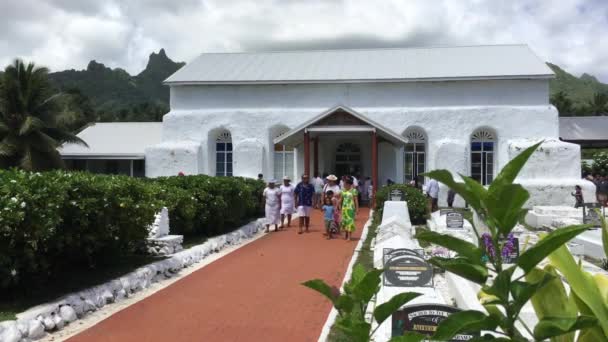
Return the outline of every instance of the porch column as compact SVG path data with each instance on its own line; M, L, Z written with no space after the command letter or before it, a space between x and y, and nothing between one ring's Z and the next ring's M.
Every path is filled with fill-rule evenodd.
M318 137L314 139L313 166L314 164L313 168L314 174L317 174L319 171L319 155L318 151L319 147L319 137ZM310 175L311 177L313 176L311 175Z
M305 129L304 136L304 174L310 176L310 139L309 132Z
M372 181L373 185L372 189L372 206L375 206L376 196L376 192L379 187L378 178L378 143L377 134L375 130L372 133L372 152L371 150L372 158Z

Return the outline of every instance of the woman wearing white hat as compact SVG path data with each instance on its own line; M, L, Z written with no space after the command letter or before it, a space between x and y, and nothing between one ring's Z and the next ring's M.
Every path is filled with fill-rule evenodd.
M323 191L326 195L328 191L331 191L336 195L340 194L341 190L340 186L337 183L338 178L335 175L331 174L330 175L326 177L328 183L324 185Z
M292 216L295 210L294 203L294 193L295 187L290 184L290 179L287 175L283 179L283 185L280 186L280 190L281 206L280 212L281 216L280 219L281 223L280 228L283 228L284 222L285 217L287 217L287 227L290 227Z
M277 181L273 179L268 182L268 186L264 189L263 193L263 197L265 205L266 234L268 233L271 225L275 225L275 231L279 230L278 229L280 208L281 205L279 189L275 185Z

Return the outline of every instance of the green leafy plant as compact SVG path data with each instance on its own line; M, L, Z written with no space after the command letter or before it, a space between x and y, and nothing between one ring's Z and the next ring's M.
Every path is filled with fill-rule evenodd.
M148 226L153 222L155 213L163 206L168 206L172 233L193 236L212 236L229 232L250 219L260 216L261 211L259 198L264 185L259 181L235 177L217 178L203 175L146 179L112 175L97 175L89 173L57 171L36 173L16 169L0 170L0 288L3 295L10 295L10 290L18 290L25 284L32 288L40 288L64 268L89 269L120 264L125 257L140 253L148 235Z
M429 231L424 231L417 235L417 239L444 247L457 253L457 257L449 259L434 257L428 261L440 268L458 275L481 286L480 298L486 312L468 310L450 315L439 325L433 340L448 340L461 332L493 332L482 336L483 340L525 340L523 330L536 340L569 336L576 330L599 332L598 327L608 324L608 319L599 308L601 302L591 304L601 314L589 315L589 310L579 310L579 314L570 308L557 312L547 311L547 315L539 315L540 322L533 328L518 317L524 305L535 295L541 296L560 291L554 287L560 280L551 268L539 269L538 264L546 258L558 259L561 254L569 254L563 244L586 230L589 226L569 226L549 233L535 245L524 251L513 265L504 264L502 253L507 238L523 213L523 207L529 197L528 192L519 184L514 183L515 178L541 142L523 151L505 166L489 187L485 187L468 177L461 175L463 182L456 182L447 170L438 170L427 173L426 177L435 179L452 189L465 200L484 224L495 252L490 254L483 248L458 238ZM580 294L586 304L595 293ZM583 288L589 281L582 278L577 280ZM481 241L479 228L474 226L476 237ZM567 264L568 258L564 255L559 261ZM488 255L488 262L481 261L484 254ZM603 330L604 337L608 330Z
M307 281L301 284L318 292L330 300L339 315L336 321L336 327L349 337L349 341L360 342L369 341L376 329L398 309L420 295L419 293L409 292L398 294L385 303L377 306L373 312L373 319L377 325L372 331L372 323L368 322L365 317L369 303L379 290L380 286L382 270L374 269L366 272L362 266L358 264L353 269L352 278L344 287L344 293L340 293L338 289L327 284L322 280L318 279ZM426 336L412 332L408 337L415 341L420 341ZM390 341L403 341L400 337Z
M385 200L389 200L391 190L402 190L408 204L408 210L410 218L413 224L424 224L428 216L428 207L426 198L422 191L410 185L398 184L392 184L392 185L381 187L376 194L376 206L374 209L379 215L381 218Z

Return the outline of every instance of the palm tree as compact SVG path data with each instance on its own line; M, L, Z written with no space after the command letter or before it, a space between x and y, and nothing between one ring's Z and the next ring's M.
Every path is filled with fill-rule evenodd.
M6 67L0 85L0 167L18 167L32 171L37 171L64 167L63 162L57 148L67 142L82 144L86 146L85 142L73 134L57 126L58 106L56 102L61 94L53 94L48 77L48 69L43 67L36 67L32 62L25 65L23 61L16 59L14 63Z

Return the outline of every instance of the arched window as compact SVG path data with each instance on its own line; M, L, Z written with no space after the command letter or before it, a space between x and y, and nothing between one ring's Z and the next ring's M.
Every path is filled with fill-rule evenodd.
M485 129L480 129L471 134L471 177L483 185L487 185L491 183L493 179L494 169L495 141L495 135L492 131Z
M293 147L288 146L279 144L274 144L274 178L278 180L282 179L285 176L294 177L294 151Z
M426 137L423 131L419 129L412 129L405 132L405 136L408 140L408 142L405 146L404 165L404 180L407 184L413 180L416 180L418 184L424 184L424 178L422 175L426 170Z
M216 176L232 176L233 172L233 158L232 151L233 151L231 135L230 132L222 132L217 136L216 141Z

